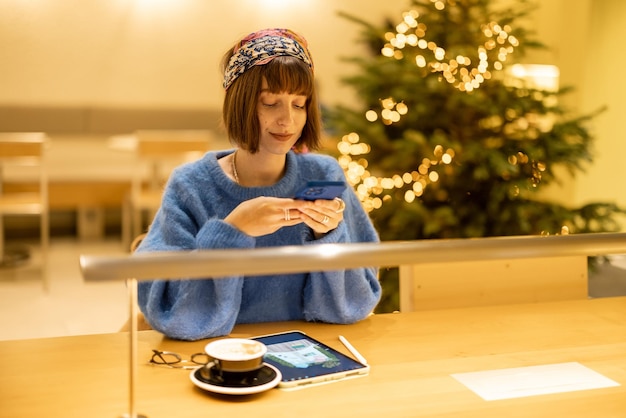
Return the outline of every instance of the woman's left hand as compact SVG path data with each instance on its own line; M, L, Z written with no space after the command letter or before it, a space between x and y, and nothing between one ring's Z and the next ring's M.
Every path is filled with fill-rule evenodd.
M318 237L336 228L343 219L343 212L345 208L345 204L342 199L337 198L333 200L320 200L304 202L298 208L301 213L301 220L313 230Z

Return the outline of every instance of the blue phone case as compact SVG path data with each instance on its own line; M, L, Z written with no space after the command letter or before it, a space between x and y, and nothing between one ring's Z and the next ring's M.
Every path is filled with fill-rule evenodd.
M346 187L345 182L339 181L308 181L306 186L298 191L295 196L296 199L308 200L311 201L320 199L329 200L339 197Z

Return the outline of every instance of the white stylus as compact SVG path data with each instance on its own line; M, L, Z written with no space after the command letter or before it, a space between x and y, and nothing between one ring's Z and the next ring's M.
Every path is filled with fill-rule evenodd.
M368 365L367 361L346 338L341 335L339 335L339 339L343 344L354 356L359 362L365 365Z

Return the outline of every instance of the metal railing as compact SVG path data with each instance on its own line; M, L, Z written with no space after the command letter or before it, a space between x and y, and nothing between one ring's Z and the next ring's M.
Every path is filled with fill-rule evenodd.
M80 264L84 278L89 281L108 280L124 280L128 278L147 280L158 278L215 278L233 275L253 275L294 273L310 271L331 270L371 266L385 267L425 263L499 259L585 255L590 256L614 254L626 254L626 233L594 233L590 234L543 236L528 236L393 242L346 244L322 244L316 245L273 247L253 249L200 250L156 253L147 253L123 256L81 256Z

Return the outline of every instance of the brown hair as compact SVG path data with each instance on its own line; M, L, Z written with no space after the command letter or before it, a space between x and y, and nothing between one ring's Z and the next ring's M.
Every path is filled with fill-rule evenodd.
M304 62L297 58L289 56L277 56L266 64L254 66L239 76L228 88L225 95L222 112L223 121L230 141L242 148L253 153L257 152L259 146L260 128L257 111L257 106L263 79L267 81L269 91L274 94L283 93L302 95L307 97L306 105L307 119L301 135L294 147L298 150L316 150L320 148L321 142L321 117L313 72ZM234 51L230 50L224 56L222 62L222 71L224 72Z

